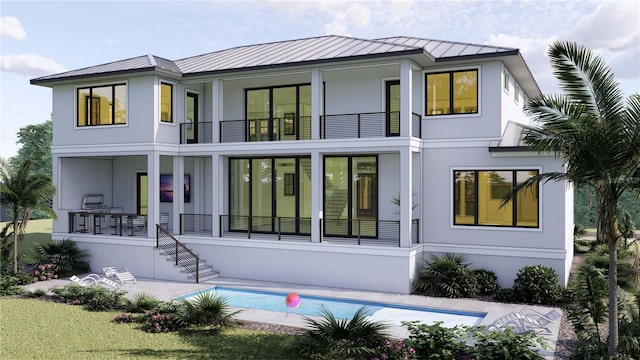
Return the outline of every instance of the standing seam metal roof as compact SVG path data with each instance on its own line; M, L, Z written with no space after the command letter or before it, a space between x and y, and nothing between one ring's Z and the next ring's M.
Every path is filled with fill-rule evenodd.
M293 64L345 60L350 58L377 57L420 53L430 57L435 61L441 60L450 60L463 57L511 55L518 52L518 49L407 37L393 37L369 40L335 35L317 37L242 46L181 59L174 61L151 55L141 56L109 63L42 77L30 80L35 84L51 82L66 79L133 72L162 70L180 76L185 76L230 71L246 68L257 68Z

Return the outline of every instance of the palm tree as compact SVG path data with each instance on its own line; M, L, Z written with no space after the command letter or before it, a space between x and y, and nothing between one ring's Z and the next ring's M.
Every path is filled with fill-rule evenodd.
M596 190L598 225L609 248L609 302L608 306L609 326L608 348L610 356L617 357L618 347L617 271L617 245L619 238L617 230L617 205L622 193L638 190L640 167L640 94L634 94L625 99L613 74L602 59L585 47L569 42L559 41L552 44L548 50L555 76L559 81L563 95L546 95L529 101L524 110L538 122L539 126L526 131L524 142L537 152L553 152L564 162L566 172L542 173L531 179L530 184L542 181L567 181L575 185L591 186Z
M12 217L13 235L14 239L13 250L13 272L17 273L18 244L18 240L24 233L32 209L42 210L54 216L55 214L46 200L51 199L56 190L48 177L31 173L31 160L26 160L13 167L4 159L0 157L0 202L8 208Z

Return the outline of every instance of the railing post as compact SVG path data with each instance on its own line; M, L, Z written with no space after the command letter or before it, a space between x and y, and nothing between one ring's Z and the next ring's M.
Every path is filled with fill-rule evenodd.
M179 217L179 233L180 235L184 235L183 222L183 218L185 214L180 214Z
M359 112L357 115L357 122L358 138L362 137L361 136L361 115Z
M219 143L222 143L223 141L223 131L222 133L223 129L223 122L221 121L217 124L219 124Z
M199 257L197 256L195 257L196 261L196 283L199 283Z
M281 239L281 218L279 217L277 217L278 223L278 241L282 240Z
M178 255L179 251L178 250L178 243L179 242L175 241L175 265L177 266L179 261L178 260Z
M223 216L225 215L219 215L219 233L218 233L220 237L224 237L223 234L222 230L223 228Z
M358 245L361 245L361 220L359 219L356 220L358 225L357 227L358 231Z
M416 235L417 243L420 244L420 223L419 225L420 219L416 219Z
M156 248L159 248L159 226L160 225L156 224Z
M251 239L252 220L252 217L250 216L248 216L248 225L247 229L248 235L248 239Z

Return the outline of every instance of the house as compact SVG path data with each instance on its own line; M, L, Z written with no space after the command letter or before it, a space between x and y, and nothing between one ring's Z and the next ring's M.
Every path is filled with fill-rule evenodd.
M527 100L541 93L518 49L404 37L368 40L342 36L326 36L243 46L172 61L151 54L33 79L32 84L53 88L53 178L58 190L53 203L58 217L53 226L53 239L70 238L89 253L92 266L125 265L139 277L186 281L198 272L199 279L216 273L228 277L409 294L427 256L449 252L467 254L473 267L496 271L502 286L510 286L518 270L525 265L544 264L555 269L564 285L567 281L572 258L573 194L570 185L552 181L521 193L503 208L498 205L513 186L540 172L563 171L562 163L552 155L538 155L521 144L522 130L531 124L522 109ZM180 252L177 260L167 261L165 256Z

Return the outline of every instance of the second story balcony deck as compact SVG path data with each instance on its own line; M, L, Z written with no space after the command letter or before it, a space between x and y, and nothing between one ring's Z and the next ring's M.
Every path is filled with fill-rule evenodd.
M401 133L399 112L369 112L363 113L337 114L320 116L319 121L315 121L309 116L295 116L280 118L272 118L237 120L224 120L219 122L219 136L215 140L213 134L213 127L216 126L213 122L185 123L180 124L180 144L193 144L251 142L303 140L312 140L312 126L318 126L320 139L348 139L397 137ZM411 136L420 138L422 129L420 114L411 113Z

